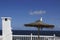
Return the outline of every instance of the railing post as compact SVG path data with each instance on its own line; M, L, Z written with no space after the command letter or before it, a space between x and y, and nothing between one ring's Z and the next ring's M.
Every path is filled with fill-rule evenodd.
M32 32L31 34L31 40L32 40Z
M54 35L54 40L55 40L55 33Z

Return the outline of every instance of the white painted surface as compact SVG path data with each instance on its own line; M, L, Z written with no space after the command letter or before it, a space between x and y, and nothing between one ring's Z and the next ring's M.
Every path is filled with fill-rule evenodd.
M12 40L12 36L11 25L11 18L9 17L2 17L2 35L3 39L1 40ZM6 19L6 20L5 21L5 19Z
M30 37L32 38L33 37L39 37L36 35L32 35L33 36L31 37L32 36L30 35L14 35L11 37L19 37L18 39L20 40L19 38L21 37L26 37L24 38L29 37ZM54 36L46 36L40 35L40 37L44 37L43 40L47 40L46 39L50 40L54 40L54 39L51 38L54 38ZM56 37L55 36L55 40L56 40L60 40L60 37ZM1 35L0 36L0 40L2 40L3 39ZM17 39L16 39L16 40L17 40Z
M40 35L39 37L42 37L43 39L44 40L60 40L60 37L56 37L58 36L55 37L53 34L53 36L49 36L45 35L44 37L44 35ZM16 38L17 37L22 38L20 37L24 38L22 40L25 38L30 37L31 37L31 40L33 39L33 37L37 38L38 36L39 35L14 35L12 36ZM55 38L56 39L54 39L54 38Z
M2 40L2 36L0 34L0 40Z

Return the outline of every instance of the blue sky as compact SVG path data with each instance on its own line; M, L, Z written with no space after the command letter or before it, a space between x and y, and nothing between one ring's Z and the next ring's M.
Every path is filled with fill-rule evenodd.
M40 19L42 17L44 22L50 24L54 24L55 26L56 27L52 30L60 30L60 0L0 0L0 17L4 16L8 17L12 17L12 29L26 30L33 30L34 29L35 30L37 28L32 28L28 27L28 28L23 25L26 23L28 23L33 22ZM45 13L39 13L33 14L34 12L38 11L37 12L43 11L41 12L45 11ZM1 28L1 18L0 20L0 30ZM31 15L32 12L33 15ZM50 28L50 30L51 30L51 29Z

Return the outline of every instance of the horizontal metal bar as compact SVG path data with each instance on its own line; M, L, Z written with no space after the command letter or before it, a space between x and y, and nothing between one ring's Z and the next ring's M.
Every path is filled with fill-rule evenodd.
M12 35L15 37L31 37L31 35ZM55 36L44 36L40 35L39 37L54 37ZM38 37L37 35L32 35L32 37Z

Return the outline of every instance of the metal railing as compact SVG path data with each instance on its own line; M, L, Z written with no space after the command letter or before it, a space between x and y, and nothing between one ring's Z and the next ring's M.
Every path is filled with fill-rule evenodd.
M32 32L31 35L13 35L13 40L37 40L38 36L36 35L32 35ZM48 36L40 35L40 40L55 40L55 34L52 36Z

